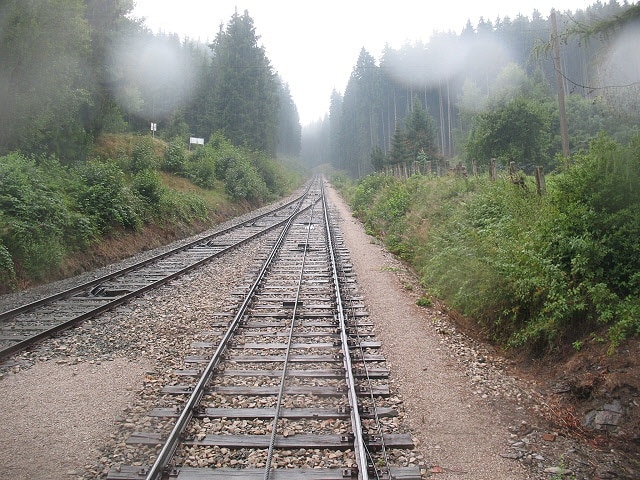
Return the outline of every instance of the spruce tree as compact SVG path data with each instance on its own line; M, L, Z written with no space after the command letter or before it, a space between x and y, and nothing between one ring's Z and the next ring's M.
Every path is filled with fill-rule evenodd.
M213 53L213 72L212 111L208 112L213 130L219 130L234 144L243 145L272 154L276 153L278 135L279 99L279 86L278 81L263 47L259 46L253 21L246 10L242 16L235 11L225 31L221 28L214 42L211 46Z

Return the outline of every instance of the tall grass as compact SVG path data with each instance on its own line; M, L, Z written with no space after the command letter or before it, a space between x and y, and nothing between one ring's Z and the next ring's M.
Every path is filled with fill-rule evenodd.
M497 343L514 348L524 348L535 354L558 349L605 329L613 349L627 338L640 333L640 139L639 135L628 146L619 146L604 136L593 142L589 151L575 155L572 165L547 178L548 193L538 196L531 178L522 187L504 179L445 177L438 178L415 176L406 180L376 175L363 179L354 190L352 204L354 211L364 222L370 233L380 236L392 251L411 263L420 274L425 288L460 312L476 320Z

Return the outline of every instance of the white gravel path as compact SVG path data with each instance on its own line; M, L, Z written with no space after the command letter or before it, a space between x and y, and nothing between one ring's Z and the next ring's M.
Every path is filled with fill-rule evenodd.
M109 441L109 432L115 428L116 417L134 397L147 366L144 361L135 363L124 359L117 358L112 361L95 363L60 364L55 361L40 362L16 375L7 375L0 384L0 478L10 480L47 480L73 478L82 471L85 465L93 465L99 456L98 447Z

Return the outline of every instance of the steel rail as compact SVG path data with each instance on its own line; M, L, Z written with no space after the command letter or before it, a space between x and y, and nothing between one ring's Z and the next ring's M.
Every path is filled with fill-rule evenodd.
M207 386L222 358L227 346L245 315L254 296L273 261L282 246L295 217L303 211L313 207L315 203L301 210L299 205L296 212L290 216L280 233L268 256L264 262L255 280L246 295L230 325L219 344L214 354L207 364L176 422L155 461L146 474L146 480L160 480L164 472L171 461L180 442L183 433L192 417L204 394Z
M382 429L375 398L373 391L369 368L366 361L362 361L362 367L364 371L364 380L369 384L369 399L372 405L373 417L380 441L380 448L382 452L382 456L387 472L387 478L390 479L392 474L390 474L391 468L387 447ZM362 340L357 328L355 329L356 344L360 351L360 358L365 359L364 349L362 345ZM376 478L379 479L381 478L376 468Z
M278 420L280 416L285 387L286 377L289 363L292 341L297 314L305 267L308 254L308 245L311 231L311 227L307 231L304 251L300 271L297 282L296 293L289 328L286 351L282 371L278 394L272 426L271 435L264 471L264 480L269 480L271 471L271 467L276 440ZM314 207L310 211L309 223L310 227L313 221Z
M351 360L348 343L348 337L346 329L345 315L342 303L342 296L336 260L336 256L333 243L331 223L330 223L323 182L321 185L321 195L323 210L325 227L327 231L327 241L332 272L333 286L336 299L337 315L340 327L340 333L343 355L343 361L345 369L345 373L348 389L348 398L350 406L351 421L354 432L354 451L356 455L356 463L358 467L358 479L363 480L369 480L366 447L364 443L362 423L359 412L356 392Z

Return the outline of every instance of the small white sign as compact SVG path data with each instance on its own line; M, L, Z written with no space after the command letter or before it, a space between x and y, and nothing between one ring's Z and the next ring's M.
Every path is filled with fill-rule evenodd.
M190 137L190 144L203 145L204 145L204 138Z
M152 122L150 128L150 130L154 132L157 131L157 124Z

